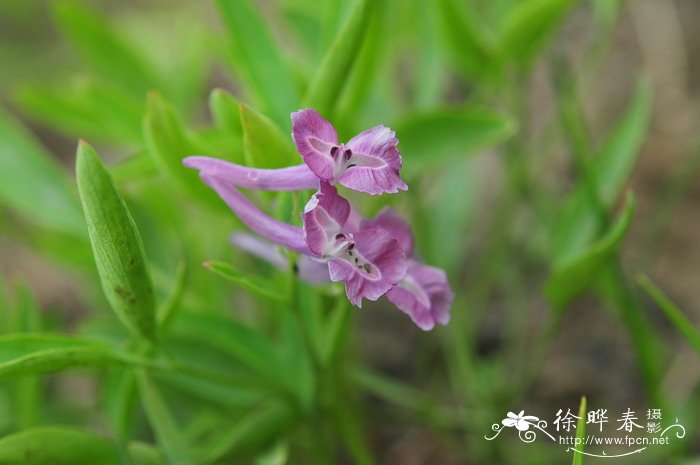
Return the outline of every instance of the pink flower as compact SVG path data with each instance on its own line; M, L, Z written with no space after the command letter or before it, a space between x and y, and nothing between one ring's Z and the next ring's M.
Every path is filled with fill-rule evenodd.
M402 164L401 156L396 147L398 142L393 131L381 125L360 133L345 144L339 143L335 128L314 110L307 109L292 113L294 142L305 164L276 169L261 169L246 167L218 159L200 156L186 157L183 162L185 166L199 170L204 175L214 177L239 187L259 190L280 191L311 189L319 188L319 180L334 184L338 183L348 188L374 195L397 192L408 188L399 175Z

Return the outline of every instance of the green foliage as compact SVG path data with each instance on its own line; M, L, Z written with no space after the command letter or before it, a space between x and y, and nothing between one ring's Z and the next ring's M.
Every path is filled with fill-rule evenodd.
M137 335L153 341L156 333L155 322L155 304L153 290L146 266L141 238L132 217L107 170L92 147L81 141L78 147L76 165L76 177L97 268L104 292L114 311L126 326Z
M114 445L104 438L94 434L68 427L39 427L4 437L0 441L0 463L11 465L43 465L47 464L60 465L90 464L99 465L117 465L121 463L118 450Z
M270 119L244 104L240 104L240 124L242 128L243 140L243 151L247 165L262 168L278 168L298 163L299 157L288 135L284 134Z
M576 442L578 442L582 445L576 447L577 451L573 453L574 458L573 459L572 465L583 465L584 462L583 455L585 448L586 429L587 419L587 400L585 396L582 395L577 417L579 417L576 427Z
M0 71L0 94L30 121L25 125L7 110L0 111L0 255L4 260L0 280L0 437L0 464L132 464L136 465L254 463L261 465L357 463L369 465L392 459L384 439L429 431L431 462L504 463L515 454L522 463L547 461L549 448L515 448L512 438L490 442L482 439L496 417L528 397L564 321L565 309L586 292L598 297L625 328L648 405L681 409L698 401L694 392L683 405L665 394L662 384L669 355L666 336L652 324L629 277L645 269L630 251L637 252L636 228L645 226L648 191L640 189L640 215L629 187L652 116L652 83L632 70L629 102L602 136L589 126L587 98L603 87L594 73L611 42L624 2L593 0L590 15L574 0L328 0L218 0L212 12L193 1L141 6L58 0L50 4L57 37L39 22L26 35L37 35L36 43L22 45L0 42L0 58L12 64ZM360 311L350 305L341 284L305 284L290 252L288 270L279 270L230 246L230 233L241 226L221 200L181 160L190 155L206 155L268 170L302 163L291 137L291 111L314 107L346 136L383 123L396 132L409 191L378 198L342 190L365 217L388 202L412 222L417 259L445 269L456 296L449 327L419 333L383 298ZM312 191L273 193L245 192L252 202L281 221L295 225ZM693 322L644 276L638 281L689 344L700 353L700 334ZM571 14L594 25L573 57L559 44ZM41 15L41 1L0 6L0 15L21 29ZM95 141L108 167L83 140L78 146L75 183L62 164L65 138ZM576 438L585 438L586 397L581 398ZM73 283L68 292L56 293L53 273ZM46 427L51 422L98 429L105 437L72 427ZM663 461L680 458L681 449L658 452ZM668 223L668 214L654 223L656 239ZM222 28L206 22L209 14L218 13ZM582 465L584 454L573 453L573 465ZM693 163L681 181L690 186ZM576 381L586 373L571 369Z
M349 17L328 49L310 85L305 100L306 105L316 109L324 116L331 119L334 115L335 105L341 94L347 77L351 73L352 67L360 50L367 31L374 4L371 0L358 0Z
M56 232L83 238L83 222L80 215L77 197L71 188L66 173L24 127L12 117L2 112L0 116L0 201L20 213L35 224Z
M433 166L444 166L445 164L475 153L480 149L503 141L514 134L516 126L512 120L491 110L483 108L468 108L461 110L450 110L442 109L427 113L416 113L398 122L395 126L397 131L401 136L400 147L405 160L407 170L418 170Z
M97 342L88 339L59 335L31 333L23 333L0 336L0 376L20 376L61 371L71 368L104 367L126 360L109 347Z
M630 225L634 211L635 201L630 191L627 196L623 211L617 221L604 236L579 253L556 265L546 285L546 293L549 299L555 307L563 308L592 283L600 275L602 270L612 262Z
M285 128L289 127L289 113L297 109L298 97L290 74L282 60L278 46L260 14L248 0L218 0L218 6L233 43L233 52L236 64L246 80L251 91L256 99L272 117L275 122Z

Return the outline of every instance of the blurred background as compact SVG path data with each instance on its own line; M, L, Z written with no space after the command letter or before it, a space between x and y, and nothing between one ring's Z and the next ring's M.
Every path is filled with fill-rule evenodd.
M612 418L629 407L641 414L650 408L663 408L670 423L676 416L689 432L685 438L618 463L700 463L700 358L641 283L654 282L697 328L700 321L700 130L700 3L692 0L577 1L443 0L433 2L376 0L363 28L363 38L339 96L327 107L343 138L382 122L396 130L411 191L388 201L412 220L421 253L428 262L446 268L456 294L450 326L422 333L402 314L382 301L352 313L353 326L346 349L352 368L352 397L361 405L356 423L368 454L338 444L338 463L422 464L567 463L571 458L562 446L521 443L514 435L483 439L508 411L521 411L552 421L558 409L576 411L584 394L590 408L608 408ZM210 258L232 261L249 272L269 276L272 271L226 245L228 232L241 226L218 205L207 209L186 189L180 191L148 153L160 150L150 124L159 105L166 105L196 141L176 155L202 153L236 160L241 136L229 136L210 109L211 89L220 88L269 117L285 135L290 132L289 111L295 111L358 2L350 0L311 0L60 2L27 0L0 2L0 172L0 262L9 316L26 305L37 307L41 330L108 336L110 323L83 232L58 197L72 198L76 141L81 137L94 145L111 170L143 235L157 293L165 297L181 266L186 269L182 305L195 309L218 305L222 313L259 329L257 298L198 266ZM48 375L39 390L44 406L26 425L68 423L110 435L99 378L81 373ZM297 425L274 437L292 463L305 463L307 448ZM14 432L17 402L8 388L0 398L2 435ZM265 446L215 463L253 463ZM134 436L148 443L154 436L137 418ZM356 198L369 213L382 206L374 199ZM631 211L628 188L636 200L631 224L625 228L625 212ZM4 317L3 332L12 332L12 317ZM29 151L41 153L40 159L21 159ZM64 178L53 185L56 171Z

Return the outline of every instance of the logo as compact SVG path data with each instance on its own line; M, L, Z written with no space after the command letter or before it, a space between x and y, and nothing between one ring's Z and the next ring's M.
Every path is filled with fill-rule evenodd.
M648 409L641 421L633 410L628 408L610 421L607 408L589 411L584 418L573 414L569 408L565 411L559 409L550 425L547 421L532 415L526 415L524 409L518 413L508 412L500 423L494 423L491 428L494 433L490 437L487 433L484 438L490 441L495 439L505 430L515 430L520 440L525 443L532 443L540 438L553 443L567 446L566 452L594 457L612 458L640 454L649 447L667 445L674 439L682 439L686 433L685 427L680 424L677 418L672 424L664 423L662 409ZM582 426L587 430L577 435L577 428Z

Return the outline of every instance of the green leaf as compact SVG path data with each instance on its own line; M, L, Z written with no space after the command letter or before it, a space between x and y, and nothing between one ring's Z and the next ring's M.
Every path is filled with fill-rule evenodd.
M516 131L516 123L511 119L486 108L468 108L462 110L450 109L438 110L412 115L393 125L399 140L399 149L403 155L405 169L411 171L419 170L429 166L439 166L462 158L488 146L497 144L511 136Z
M584 441L586 428L587 414L587 400L585 396L582 396L578 413L579 420L578 418L576 429L576 442L580 444L576 445L576 450L573 454L573 460L572 465L583 465L583 453L585 449Z
M690 319L656 286L652 282L647 276L641 275L636 279L640 285L650 296L656 303L680 333L697 353L700 354L700 332Z
M290 125L289 113L298 109L298 97L290 75L278 51L280 47L275 43L261 16L255 9L248 0L218 0L217 3L225 24L233 41L234 49L234 54L239 64L235 71L244 73L247 87L253 91L257 101L264 105L264 110L271 115L273 120L278 124L286 128Z
M72 1L62 1L55 3L54 13L57 25L61 31L78 51L93 71L133 92L137 97L142 97L148 89L157 87L156 83L152 76L151 70L147 68L145 62L129 44L123 40L124 34L116 30L94 11L83 4Z
M616 254L632 220L635 204L631 191L627 196L623 212L607 234L584 250L561 263L555 266L545 286L545 292L552 304L559 309L564 307L587 288Z
M200 463L211 463L219 461L222 457L250 457L251 453L270 443L274 439L280 437L283 431L290 426L294 417L292 409L287 405L278 401L271 400L255 407L238 421L229 429L222 432L210 442L200 449Z
M609 135L604 145L595 159L591 162L593 174L603 206L607 211L611 211L628 182L636 162L641 152L641 147L651 115L651 91L648 79L641 79L637 86L631 102L627 109ZM593 205L589 202L585 184L580 183L571 195L559 220L554 231L553 244L553 258L556 264L567 260L584 248L598 235L603 224Z
M82 77L71 84L59 87L53 86L29 85L20 88L15 98L20 106L33 117L45 124L71 137L87 137L97 140L120 144L141 142L141 116L143 112L143 99L132 95L110 82L101 82Z
M137 372L137 384L141 400L149 422L154 431L156 437L166 456L172 461L180 461L184 460L188 457L189 447L184 442L178 425L153 379L143 369Z
M504 20L504 24L499 43L500 55L503 60L513 60L522 66L529 66L538 55L541 49L552 35L577 0L526 0L518 3L516 7L510 10L509 14Z
M596 160L595 170L602 200L606 206L612 207L627 184L633 169L639 157L651 118L652 110L652 93L650 79L644 78L637 83L631 102L605 142Z
M53 372L76 368L95 367L104 367L127 361L108 347L96 341L88 339L68 336L31 333L20 333L0 337L0 376L22 376Z
M327 51L319 68L316 72L308 90L305 100L307 106L314 108L327 118L333 118L336 104L351 72L355 60L360 50L367 31L374 3L369 0L357 0L352 12Z
M210 108L215 124L219 129L227 131L240 138L243 130L241 121L240 108L241 103L231 94L221 88L217 88L211 91L209 99Z
M245 104L240 104L240 121L242 126L244 155L248 166L260 168L278 168L300 163L300 158L292 143L291 136L285 135L273 121Z
M257 373L265 376L269 379L279 380L284 369L279 356L273 344L262 334L229 318L212 315L184 312L178 316L174 332L190 340L199 341L199 343L214 347L226 353Z
M218 133L222 140L219 150L229 159L234 162L240 164L245 162L243 147L243 129L241 120L240 109L241 104L233 95L221 89L214 89L211 93L209 99L210 110Z
M270 288L270 283L267 281L249 274L239 271L232 265L227 263L215 261L208 261L203 264L207 268L221 276L260 296L270 299L280 301L287 301L288 299L285 295L275 290Z
M0 438L0 462L4 465L74 465L79 464L102 465L120 465L118 450L111 442L102 437L95 434L67 427L39 427Z
M47 152L21 124L0 109L0 203L8 206L33 222L48 229L83 239L84 235L84 222L81 216L77 197L70 186L67 173L58 164L53 156Z
M76 170L78 186L97 268L106 297L117 315L127 327L137 334L151 340L155 340L155 304L152 284L146 268L143 246L139 233L130 213L116 188L110 175L91 146L81 140L77 152Z
M183 190L196 198L206 201L212 206L221 207L222 203L218 197L200 179L196 170L186 168L182 162L183 158L193 155L208 155L194 146L191 139L174 108L166 102L158 92L149 92L147 100L147 107L143 124L144 134L148 151L153 158L158 168Z
M473 9L468 9L460 0L439 0L439 7L442 18L442 31L456 61L463 71L472 76L481 76L488 68L493 58L494 46L485 32L481 27L482 21L473 14Z

